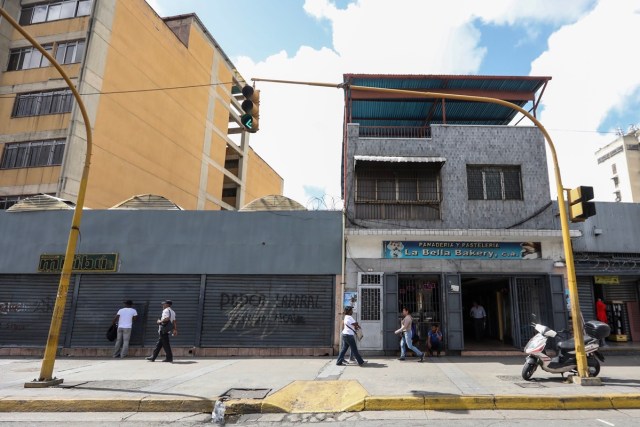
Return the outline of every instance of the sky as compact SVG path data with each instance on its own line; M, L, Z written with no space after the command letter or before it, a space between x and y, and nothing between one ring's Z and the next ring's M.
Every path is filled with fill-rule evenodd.
M553 77L543 94L537 117L549 132L556 148L564 188L588 185L595 186L595 200L613 201L613 185L597 166L594 151L618 138L615 131L640 124L640 73L637 66L638 44L640 37L640 0L454 0L448 1L422 0L147 0L161 17L195 12L245 79L257 78L340 83L345 73L396 74L529 75ZM340 175L344 98L340 89L257 82L255 87L261 90L260 130L249 139L252 146L285 180L284 194L310 208L341 208ZM555 183L548 154L552 198L556 198ZM521 124L532 125L525 119Z

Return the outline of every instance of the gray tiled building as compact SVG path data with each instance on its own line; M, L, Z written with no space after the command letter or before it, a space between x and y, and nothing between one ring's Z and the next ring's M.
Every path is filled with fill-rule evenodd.
M537 105L538 95L550 79L545 77L431 76L393 76L345 75L346 87L343 188L346 207L346 297L358 296L357 316L366 333L360 347L370 352L391 353L398 350L398 338L393 332L398 328L400 308L407 307L418 324L419 348L423 348L427 330L435 323L443 329L447 351L521 347L531 334L529 319L533 312L550 325L563 329L567 320L561 231L551 202L544 138L535 126L509 126L517 112L503 106L468 101L419 98L405 93L369 93L363 86L409 89L415 92L445 92L493 97L510 101L520 106ZM479 336L474 334L469 311L474 300L483 305L487 314L485 325Z

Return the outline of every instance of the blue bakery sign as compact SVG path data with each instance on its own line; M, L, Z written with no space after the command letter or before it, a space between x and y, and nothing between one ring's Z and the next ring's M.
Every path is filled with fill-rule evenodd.
M418 258L427 259L460 259L513 260L536 259L541 258L541 244L537 242L456 242L428 241L383 241L383 257L391 259L405 258L412 259Z

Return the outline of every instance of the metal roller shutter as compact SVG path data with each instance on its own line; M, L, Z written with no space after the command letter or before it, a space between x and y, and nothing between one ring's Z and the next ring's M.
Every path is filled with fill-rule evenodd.
M593 291L593 280L591 276L579 276L577 279L578 297L580 308L584 321L594 320L596 319L595 302Z
M620 283L618 284L604 285L603 290L605 302L617 301L628 302L638 301L636 279L622 276L619 277ZM630 335L631 327L626 307L626 304L622 304L622 308L623 332Z
M207 276L201 347L301 347L330 346L333 331L334 319L333 313L335 284L333 276Z
M60 279L60 275L5 275L0 277L0 346L32 346L45 347L47 340ZM73 302L73 293L75 277L71 277L58 344L59 348L64 344L69 318L70 308Z
M201 276L156 275L81 275L76 312L71 340L71 347L107 347L113 344L105 339L105 333L119 309L123 307L122 300L131 299L139 315L133 326L130 347L152 346L158 339L156 320L160 317L162 310L161 301L171 298L176 316L179 334L170 340L173 346L194 346L198 317L199 295Z

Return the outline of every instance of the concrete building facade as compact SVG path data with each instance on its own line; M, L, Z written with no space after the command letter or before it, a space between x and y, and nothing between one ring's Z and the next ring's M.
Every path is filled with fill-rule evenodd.
M416 101L403 95L389 95L387 99L378 99L364 92L347 94L347 119L344 149L344 188L346 211L346 295L357 300L358 318L365 331L362 347L369 352L394 353L399 351L399 337L393 333L399 326L401 307L407 307L418 326L418 347L423 349L428 329L435 324L443 330L447 351L493 350L521 348L531 335L530 321L532 313L559 329L566 327L567 318L562 241L560 229L550 198L544 138L536 127L507 126L512 117L503 110L470 103L446 103L430 99L416 109ZM476 76L391 76L347 75L345 80L358 82L359 90L369 80L378 87L400 87L426 91L441 83L444 92L473 94L492 86L499 78ZM483 306L487 316L479 337L469 312L474 300ZM515 97L513 93L495 91L493 97ZM417 111L428 112L423 119ZM504 87L515 83L508 79Z
M217 43L195 14L160 18L144 0L7 0L3 7L61 63L81 93L90 117L94 143L86 202L91 208L108 208L136 194L160 194L186 209L209 210L235 210L264 195L282 194L283 180L249 145L248 134L240 124L240 90L246 83ZM68 88L55 69L6 21L0 23L0 178L0 207L4 208L27 196L43 193L75 201L85 156L86 138L83 120Z
M640 130L634 129L625 134L620 136L614 141L596 151L595 155L599 167L604 176L610 178L605 189L601 192L603 201L626 202L631 202L636 203L640 202Z

